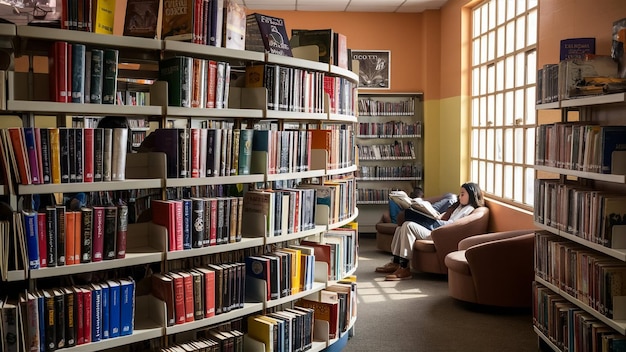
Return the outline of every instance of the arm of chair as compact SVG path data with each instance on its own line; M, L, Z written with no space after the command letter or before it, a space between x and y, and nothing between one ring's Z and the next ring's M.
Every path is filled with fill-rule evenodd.
M464 239L459 242L458 246L458 250L465 250L471 247L479 244L488 242L500 239L504 239L518 236L524 234L532 233L535 231L532 229L524 229L520 230L505 231L490 233L479 235L472 236Z
M431 237L438 255L443 263L443 259L447 254L457 250L459 242L467 237L485 233L487 231L489 212L487 207L482 207L473 211L471 214L460 219L451 224L445 225L436 229L431 232Z
M481 301L494 302L500 302L505 299L519 301L530 300L531 284L534 277L533 260L534 240L534 233L529 233L509 238L496 240L472 246L467 249L465 253L475 285L477 296ZM502 297L503 290L509 293L514 292L520 297Z

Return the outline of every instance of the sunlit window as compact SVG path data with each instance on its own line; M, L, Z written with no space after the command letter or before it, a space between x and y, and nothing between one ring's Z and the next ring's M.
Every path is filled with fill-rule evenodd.
M535 145L535 91L536 69L537 15L538 0L489 0L482 3L473 9L472 23L471 102L471 177L490 196L516 205L533 206L533 192Z

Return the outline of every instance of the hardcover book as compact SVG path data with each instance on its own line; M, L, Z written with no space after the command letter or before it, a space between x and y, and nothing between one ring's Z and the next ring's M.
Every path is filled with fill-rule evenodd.
M234 0L224 0L223 40L222 41L224 47L232 49L245 50L246 22L246 16L245 9Z
M86 56L86 46L83 44L73 43L71 47L72 63L71 72L72 76L71 83L72 81L71 93L71 102L76 103L84 103L84 97L85 73L86 62L85 64Z
M95 10L95 19L94 32L104 34L113 34L115 18L115 8L116 0L98 0L94 2Z
M192 40L194 15L194 0L170 1L163 1L163 13L161 27L161 39L170 40L188 41Z
M285 27L284 19L256 13L254 13L247 16L245 46L247 50L252 51L267 52L278 55L292 57L291 49L288 36Z
M332 56L334 44L333 41L334 37L332 29L317 29L313 30L301 29L292 29L291 34L291 46L296 47L312 45L316 45L319 50L319 62L322 62L332 64L333 62Z
M116 104L117 81L118 73L118 69L119 51L116 49L104 49L103 54L103 67L102 102L104 104Z
M120 324L121 328L120 332L120 336L124 336L131 335L134 330L135 306L135 282L131 277L119 280L120 284Z
M118 208L115 206L105 206L104 209L104 226L103 249L103 259L105 260L116 259L116 244L117 232Z
M159 299L165 303L166 307L166 323L168 327L175 325L175 316L174 293L174 282L172 278L165 275L158 273L152 274L151 283L151 292L153 296Z
M176 56L171 58L159 61L159 79L168 82L168 106L185 107L191 107L192 82L190 73L193 66L193 59L190 57Z
M155 38L157 30L160 0L127 0L123 34L125 36L129 36L151 38Z
M91 62L90 67L91 69L89 74L90 76L90 103L97 104L103 103L102 102L103 80L104 78L103 74L104 70L104 51L101 49L91 49Z
M560 41L560 61L571 59L577 59L584 60L587 54L595 54L595 38L591 37L585 38L572 38L564 39Z

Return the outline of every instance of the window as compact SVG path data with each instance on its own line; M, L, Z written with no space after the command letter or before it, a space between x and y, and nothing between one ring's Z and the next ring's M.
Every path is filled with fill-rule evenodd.
M533 194L535 146L535 91L536 69L537 15L537 0L490 0L482 3L472 10L471 59L471 144L470 160L472 180L478 183L487 195L506 202L524 206L533 206Z

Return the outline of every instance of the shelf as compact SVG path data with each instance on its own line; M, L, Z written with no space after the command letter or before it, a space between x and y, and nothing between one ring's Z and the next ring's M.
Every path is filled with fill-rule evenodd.
M265 237L264 244L271 244L289 241L302 238L319 233L326 231L326 226L316 225L314 229L307 230L283 235L269 237Z
M357 177L356 180L359 181L374 181L378 182L383 181L417 181L422 179L421 177L417 176L413 177Z
M328 120L332 121L345 122L350 122L355 123L358 121L356 117L348 115L329 113L328 118Z
M354 72L337 66L331 65L330 66L330 72L331 74L343 76L347 78L356 83L358 83L359 79L359 78L358 74Z
M268 53L266 57L266 62L270 64L276 64L286 66L290 66L312 70L318 71L329 72L330 68L328 63L318 62L304 59L273 54Z
M26 279L27 277L27 271L21 270L13 270L7 272L7 276L6 281L12 282L13 281L21 281Z
M263 303L245 303L243 308L231 310L231 311L200 320L172 326L166 328L165 331L167 335L171 335L183 332L211 326L259 312L263 310Z
M536 171L542 171L552 173L589 179L595 180L622 184L626 183L626 176L624 175L604 174L592 172L579 171L546 166L539 165L535 165L534 167Z
M240 50L190 43L171 40L163 40L163 45L162 49L166 52L170 52L197 57L223 58L223 59L247 61L254 61L261 62L265 61L265 54L261 52L257 52Z
M357 218L358 214L358 209L359 208L355 209L354 214L346 219L338 221L338 222L330 224L328 224L328 230L329 230L341 227L346 225L353 221Z
M559 109L560 107L560 102L553 102L549 103L537 104L535 108L537 109L535 110L548 110Z
M117 347L131 344L137 342L146 341L155 338L163 337L162 336L163 327L143 327L136 322L132 335L124 336L101 340L97 342L92 342L68 348L63 348L62 351L75 352L86 352L108 350Z
M359 158L359 161L387 161L406 160L415 160L416 158L411 156L409 157L391 157L371 158Z
M534 226L546 231L550 232L559 236L580 244L609 256L617 259L621 261L626 262L626 249L615 249L604 246L600 244L595 243L585 239L571 234L537 222L535 222Z
M166 253L166 260L173 260L199 256L209 255L224 252L256 247L264 245L264 239L260 237L261 238L242 238L240 242L230 243L198 248L193 248L188 250L172 251Z
M303 291L298 293L264 302L265 308L269 308L278 306L287 303L291 302L309 295L313 293L317 292L325 288L327 284L320 282L313 282L313 288L309 290Z
M540 329L535 326L533 326L533 328L536 334L553 350L559 352L561 352L561 349L557 346L546 336L544 334Z
M358 200L357 205L387 205L388 203L388 201L386 200L383 200L379 201L359 201Z
M163 110L161 106L131 106L125 105L66 103L43 101L11 100L7 100L7 111L28 112L40 113L44 115L69 114L74 115L122 115L161 116Z
M266 181L278 181L282 180L301 179L307 178L322 177L326 175L326 170L311 170L309 171L292 173L272 174L266 174Z
M357 171L358 167L359 166L354 165L352 166L342 168L334 169L330 169L326 170L326 176L338 175L343 174L349 173Z
M273 119L296 120L300 120L304 121L306 120L323 121L328 120L328 114L324 113L307 113L288 111L269 110L265 110L265 118Z
M422 138L422 136L420 135L357 135L356 138L365 139L407 139Z
M265 175L261 174L254 174L252 175L243 175L227 176L211 177L189 178L169 178L165 180L165 187L186 187L195 186L214 185L248 183L264 182Z
M601 321L605 324L616 330L619 334L626 335L626 320L612 320L601 314L597 311L588 306L581 301L561 290L556 286L541 278L536 276L535 281L549 288L580 308L592 315L597 319Z
M170 117L193 117L216 118L263 118L264 114L262 109L228 109L206 108L191 108L167 106L165 109L165 114Z
M164 183L162 179L131 179L132 180L102 182L82 183L43 184L37 185L19 185L18 190L19 194L60 193L93 192L102 191L125 190L130 190L156 188L162 188Z
M583 107L597 105L609 104L618 103L622 103L626 102L626 93L617 93L613 94L584 97L564 100L560 101L561 108L572 107Z

